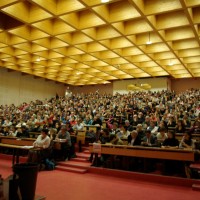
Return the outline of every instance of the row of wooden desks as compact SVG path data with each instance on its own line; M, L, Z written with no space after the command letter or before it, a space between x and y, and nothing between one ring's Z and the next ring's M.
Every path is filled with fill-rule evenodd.
M12 164L19 163L20 152L23 150L28 151L31 149L38 150L33 147L33 144L36 139L30 138L20 138L4 136L0 136L0 148L9 149L13 150L12 151L13 158L12 160ZM54 144L53 148L57 150L60 150L61 148L61 144L66 142L65 140L61 140L57 139L59 140L54 140ZM75 137L77 136L73 136L71 137Z
M98 153L110 155L128 156L133 157L150 158L157 159L172 160L183 161L187 161L194 162L195 160L195 151L187 149L171 149L167 148L147 147L136 146L118 145L89 144L89 151L92 153ZM97 146L100 145L99 147Z

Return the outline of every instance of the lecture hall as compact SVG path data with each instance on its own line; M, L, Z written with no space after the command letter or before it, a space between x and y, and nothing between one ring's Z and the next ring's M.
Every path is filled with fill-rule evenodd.
M146 200L188 200L200 198L200 0L0 0L0 200L103 200Z

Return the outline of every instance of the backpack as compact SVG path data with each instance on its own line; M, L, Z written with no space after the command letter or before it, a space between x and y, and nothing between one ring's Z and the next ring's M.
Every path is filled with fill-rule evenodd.
M47 170L54 170L55 168L55 163L50 160L48 159L49 158L45 159L45 166Z

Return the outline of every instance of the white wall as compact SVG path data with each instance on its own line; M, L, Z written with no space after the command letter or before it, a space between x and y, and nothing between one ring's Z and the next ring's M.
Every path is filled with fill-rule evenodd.
M64 95L64 94L66 87L62 84L58 84L53 81L46 81L45 79L39 78L34 78L33 76L29 75L23 75L19 72L8 72L7 69L1 68L0 69L0 105L4 105L7 104L9 105L13 103L16 105L22 104L20 103L24 102L28 102L36 100L36 99L43 100L46 98L50 98L56 95L57 92L60 95Z
M147 83L151 85L151 91L159 91L168 89L168 85L167 78L163 77L165 78L150 78L140 79L124 80L114 81L113 84L113 94L115 94L117 92L123 94L121 93L126 93L131 92L127 90L127 87L129 84L138 85Z

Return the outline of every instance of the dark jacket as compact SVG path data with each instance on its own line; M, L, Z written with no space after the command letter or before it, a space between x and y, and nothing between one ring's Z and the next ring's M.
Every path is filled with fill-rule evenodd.
M147 143L151 145L147 145L149 146L158 146L157 139L155 136L151 135L149 141L147 140L149 139L145 136L143 139L143 142L149 142Z
M173 146L171 147L175 146L179 146L179 141L175 138L168 138L164 140L163 145L164 146Z
M141 139L137 136L135 140L134 141L133 146L140 145L141 143ZM132 138L132 136L130 134L128 137L128 144L131 144Z

